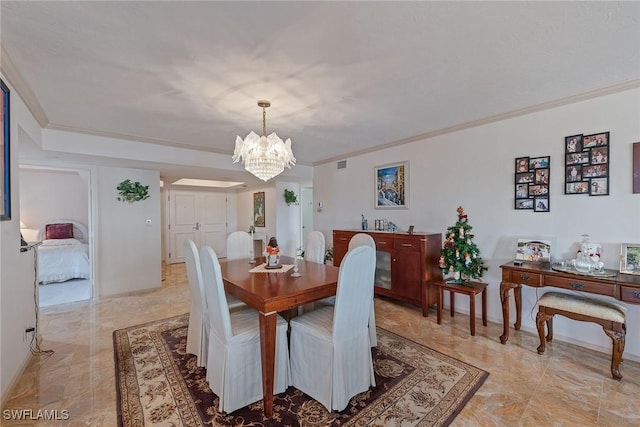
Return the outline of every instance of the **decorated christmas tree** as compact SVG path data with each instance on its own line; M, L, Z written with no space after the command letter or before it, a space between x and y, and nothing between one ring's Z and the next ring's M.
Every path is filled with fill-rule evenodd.
M449 283L463 283L471 279L482 277L484 270L487 270L480 255L480 251L473 241L474 234L471 234L472 227L469 225L467 216L462 207L457 207L458 220L454 226L448 228L440 258L439 265L445 275L451 275L454 279L446 281Z

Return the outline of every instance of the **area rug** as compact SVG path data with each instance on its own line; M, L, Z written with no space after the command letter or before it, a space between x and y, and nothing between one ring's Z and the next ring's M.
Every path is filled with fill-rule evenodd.
M487 372L378 327L378 346L373 349L376 387L353 397L345 410L339 413L329 412L320 404L292 386L284 393L274 396L273 417L264 420L262 400L227 415L218 411L218 397L209 389L205 376L206 370L197 367L195 355L185 353L188 324L188 314L118 330L113 332L119 427L166 426L186 427L197 426L297 426L308 427L341 426L446 426L452 421L489 375Z

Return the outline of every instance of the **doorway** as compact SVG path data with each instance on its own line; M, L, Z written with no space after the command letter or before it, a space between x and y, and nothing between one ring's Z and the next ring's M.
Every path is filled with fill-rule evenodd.
M78 236L74 236L76 245L71 245L69 251L65 251L66 246L58 245L38 248L40 265L45 262L45 267L55 266L55 271L38 270L37 302L39 307L44 307L93 299L94 292L94 270L91 226L91 171L86 169L62 168L47 166L19 165L21 233L28 242L40 241L45 237L44 230L47 224L64 221L77 222L83 230ZM44 254L45 249L57 252L54 259L51 253ZM46 284L40 284L42 278Z
M197 247L211 246L219 257L226 257L227 213L227 195L223 192L189 191L169 189L168 194L168 248L167 259L169 264L184 262L183 245L186 240L193 240Z

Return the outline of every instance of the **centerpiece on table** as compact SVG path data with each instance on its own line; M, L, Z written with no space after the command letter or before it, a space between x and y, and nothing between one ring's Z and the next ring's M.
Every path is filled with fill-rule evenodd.
M443 246L439 263L439 267L443 270L443 274L451 276L446 281L450 283L464 284L469 280L482 277L483 273L488 268L485 267L478 248L473 241L474 236L471 232L472 228L468 222L468 217L461 206L457 208L458 216L458 220L455 225L448 228Z

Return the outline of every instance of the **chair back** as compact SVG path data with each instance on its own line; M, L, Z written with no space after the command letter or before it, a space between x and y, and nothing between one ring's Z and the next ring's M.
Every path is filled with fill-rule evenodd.
M185 240L183 246L183 254L185 261L190 291L192 300L198 305L202 307L203 319L208 322L206 302L204 298L204 293L202 273L200 262L200 257L196 246L193 240Z
M230 260L246 258L250 258L250 251L253 247L254 243L249 233L244 231L233 231L227 238L227 254L226 258ZM260 256L260 254L256 254L254 255Z
M365 245L372 247L376 252L376 245L374 240L369 234L363 233L356 233L350 240L348 246L348 250L351 250L357 247Z
M334 341L343 341L363 329L367 329L373 298L376 261L375 252L371 247L365 245L353 249L347 252L341 263L338 279L333 322L333 335Z
M325 256L325 238L322 232L318 231L311 231L308 235L305 245L304 254L304 260L316 263L324 264Z
M201 255L200 253L205 300L209 309L210 332L216 335L222 342L228 342L232 336L231 322L229 309L223 284L220 265L216 254L211 247L206 246L201 249Z

